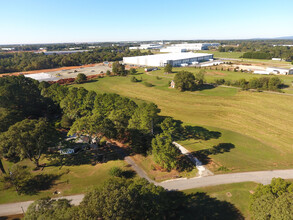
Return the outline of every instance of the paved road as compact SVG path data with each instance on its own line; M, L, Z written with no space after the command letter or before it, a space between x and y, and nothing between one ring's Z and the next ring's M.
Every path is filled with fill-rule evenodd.
M156 182L147 177L146 173L139 167L136 164L130 157L126 157L125 159L132 167L137 173L140 177L145 178L156 185L161 186L169 190L183 190L195 188L225 184L244 182L251 181L264 184L269 184L274 177L279 177L285 179L293 179L293 169L287 170L261 171L237 173L225 174L203 177L197 177L188 179L184 178L180 179L170 180L159 183ZM22 208L26 211L27 207L34 201L26 201L28 202L13 203L0 205L0 216L4 216L23 213ZM72 200L72 204L77 205L83 200L84 194L79 195L60 197Z
M24 201L26 202L12 203L4 204L0 205L0 216L7 216L17 214L21 214L26 211L29 205L35 201ZM73 205L79 205L79 204L82 200L84 196L84 194L82 194L78 195L69 196L54 198L57 199L65 199L63 198L70 200Z
M197 177L188 179L184 179L170 180L157 184L169 190L183 190L195 188L225 184L244 182L251 181L264 184L269 184L274 177L279 177L285 179L293 179L293 169L288 170L283 170L265 171L247 172L239 173L225 174L203 177Z

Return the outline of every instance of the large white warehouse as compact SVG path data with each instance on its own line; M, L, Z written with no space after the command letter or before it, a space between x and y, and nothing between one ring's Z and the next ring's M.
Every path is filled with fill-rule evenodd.
M123 63L128 64L138 65L145 66L154 66L163 67L167 65L167 64L171 64L173 66L181 66L181 64L192 64L193 62L197 62L206 61L212 59L213 59L213 54L198 53L194 53L190 52L191 53L169 53L165 54L149 55L145 56L125 57L123 59Z
M161 49L160 52L174 52L174 50L178 50L176 52L179 50L186 50L184 51L191 50L207 50L209 46L210 47L217 47L221 44L217 43L185 43L181 44L174 44L168 47L164 48Z

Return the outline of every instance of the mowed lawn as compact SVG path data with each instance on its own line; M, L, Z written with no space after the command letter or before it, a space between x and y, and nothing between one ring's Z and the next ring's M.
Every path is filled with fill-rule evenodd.
M221 201L226 201L231 203L242 213L245 218L246 219L250 219L249 210L250 195L254 192L258 184L253 182L245 182L241 183L237 183L214 186L200 188L188 190L183 191L188 194L192 193L203 192L207 193L208 195Z
M109 171L112 167L119 167L124 170L130 170L125 161L121 160L117 160L115 161L110 161L106 163L100 164L94 165L96 166L91 165L61 166L63 167L55 166L45 167L43 171L32 171L32 175L43 174L49 174L60 175L60 178L56 180L50 188L46 190L41 191L34 195L18 195L14 189L15 188L6 189L2 189L3 183L0 183L1 190L0 191L0 204L7 203L25 201L29 200L33 200L44 197L54 197L53 192L57 191L60 192L60 196L70 195L84 193L96 186L103 184L103 182L110 178ZM28 167L31 171L34 167L30 161L26 160L17 163L19 164ZM7 172L12 163L2 160Z
M108 92L118 93L118 94L129 97L137 101L143 100L156 103L161 110L161 115L170 116L182 121L186 124L201 126L214 131L219 131L223 135L218 139L213 139L206 141L189 140L181 143L192 151L209 148L220 143L230 143L235 145L234 149L224 153L210 156L213 160L211 168L214 172L223 172L217 169L222 166L233 172L259 170L282 169L293 167L293 96L285 95L244 91L234 88L228 88L220 87L201 91L191 92L179 92L178 90L168 88L168 84L175 74L164 75L162 70L149 73L153 75L142 74L135 76L139 79L152 83L154 87L147 87L140 83L133 83L129 81L131 76L123 77L106 77L94 82L87 83L74 86L82 86L89 90L93 90L99 93ZM207 77L207 81L211 81L218 77L238 78L253 77L251 74L227 72L211 71L208 70ZM199 71L194 68L174 68L175 71L182 70ZM286 80L291 80L290 75Z

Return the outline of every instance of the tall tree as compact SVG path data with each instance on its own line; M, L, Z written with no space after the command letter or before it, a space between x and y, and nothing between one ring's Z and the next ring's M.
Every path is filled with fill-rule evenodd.
M182 72L177 73L174 78L175 86L175 88L179 89L181 91L187 91L185 90L192 91L195 87L195 78L193 74L189 72L185 71L180 71Z
M156 136L152 141L152 153L154 157L155 162L157 163L164 168L165 168L170 171L172 169L176 169L179 163L179 156L181 155L180 150L173 145L172 143L172 139L170 135L163 134L161 135L156 135Z
M164 68L164 72L167 73L172 73L172 65L171 64L167 64Z
M70 220L73 218L74 214L72 206L69 200L63 199L59 199L57 200L48 198L44 198L37 200L29 206L25 214L24 219L25 220L36 220L40 219L61 220Z
M0 134L0 147L3 153L4 157L15 161L15 160L27 158L33 162L39 168L39 162L40 158L48 149L48 148L56 146L59 141L60 141L58 133L50 124L49 125L43 117L38 120L26 119L11 126L7 131Z
M100 219L98 218L107 219L170 219L172 216L174 219L178 218L177 213L186 203L186 199L181 192L168 192L164 189L148 182L144 179L133 180L129 180L117 178L113 178L105 183L102 187L93 190L86 194L80 206L80 219ZM169 195L173 194L177 194L170 199Z

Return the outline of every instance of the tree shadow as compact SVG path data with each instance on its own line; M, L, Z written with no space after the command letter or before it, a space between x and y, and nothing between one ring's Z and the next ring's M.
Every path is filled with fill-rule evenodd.
M230 143L219 143L218 145L214 146L211 148L200 150L193 152L192 154L201 161L203 165L205 165L209 163L211 159L209 156L212 155L222 154L226 152L230 152L231 149L235 148L235 145Z
M195 91L199 91L212 89L216 88L216 86L212 84L204 84L202 85L195 90Z
M121 177L125 177L123 178L129 179L133 178L136 174L136 172L132 170L125 170L127 171L123 171L121 175Z
M50 189L54 184L55 186L55 181L60 179L60 177L64 174L38 174L27 180L23 186L20 190L20 193L28 195L35 195L39 193L39 191L46 190Z
M210 197L206 193L202 192L197 192L199 193L195 193L187 195L189 200L188 207L185 211L181 217L183 218L181 219L203 219L210 220L208 219L215 220L215 219L222 220L230 220L244 219L244 217L240 211L232 204L226 201L221 201L215 198Z
M184 130L180 138L180 140L195 139L200 139L204 140L217 139L221 137L221 133L216 131L210 131L207 129L202 127L196 126L190 126L188 125L184 127Z

